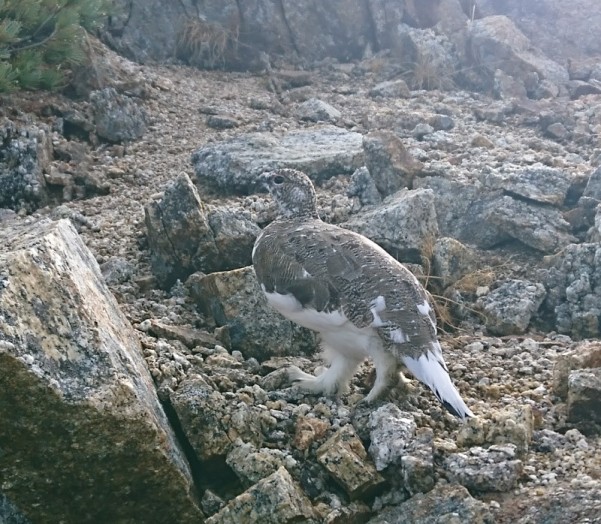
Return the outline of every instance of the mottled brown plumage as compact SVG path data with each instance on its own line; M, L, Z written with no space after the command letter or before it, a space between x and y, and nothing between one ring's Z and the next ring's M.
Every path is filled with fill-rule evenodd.
M314 377L297 370L293 376L309 391L330 393L344 389L360 361L367 356L373 358L378 378L367 400L373 400L395 381L397 365L403 361L415 376L427 384L451 412L463 418L471 415L449 378L436 337L435 317L426 293L412 273L375 243L359 234L321 221L317 214L314 188L307 176L295 170L284 169L262 175L280 210L280 217L265 228L255 244L253 263L257 277L271 305L288 318L320 333L331 367L322 376Z

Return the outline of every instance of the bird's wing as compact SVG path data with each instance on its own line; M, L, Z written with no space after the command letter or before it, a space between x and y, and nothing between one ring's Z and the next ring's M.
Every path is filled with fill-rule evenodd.
M264 284L267 290L293 294L303 306L327 311L342 308L346 316L358 327L374 327L379 331L383 339L393 344L403 343L401 334L418 343L435 336L435 320L425 292L411 273L378 245L351 231L318 221L301 224L297 227L283 226L276 223L266 229L253 259L259 280Z

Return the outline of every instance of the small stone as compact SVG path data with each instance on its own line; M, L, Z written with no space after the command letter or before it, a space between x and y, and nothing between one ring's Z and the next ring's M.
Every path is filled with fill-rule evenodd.
M507 335L524 333L528 326L533 315L537 312L545 297L546 293L545 288L542 284L519 280L508 280L486 295L479 298L476 304L487 316L486 325L488 330L495 335Z
M438 523L457 524L463 523L478 524L487 524L495 521L486 504L472 497L466 488L455 484L439 483L429 492L416 495L399 505L388 507L378 512L377 516L368 521L367 524L413 524L417 523L432 524Z
M323 121L330 122L334 122L341 118L342 113L329 104L321 100L315 98L311 98L300 104L297 110L297 116L302 120L306 120L316 122Z
M515 459L516 447L510 443L504 445L494 445L486 449L479 447L473 447L468 452L453 454L446 458L444 464L451 480L457 482L470 489L481 491L507 492L516 486L522 472L522 460Z
M401 79L397 80L385 81L378 84L369 91L369 95L372 97L395 98L410 98L411 92L405 81Z
M406 451L407 446L415 434L416 426L413 416L409 413L402 411L393 404L389 403L379 408L369 416L370 440L369 453L373 460L377 470L381 471L393 464L397 464Z
M563 124L559 122L556 122L546 127L545 134L553 138L557 139L561 139L565 138L568 133L568 131Z
M571 422L596 423L601 423L601 367L599 368L585 369L570 371L568 379L568 394L567 398L568 418Z
M315 441L323 438L326 434L330 426L329 422L313 417L299 416L296 422L295 437L294 435L293 446L302 451L308 449Z
M206 120L207 125L212 128L217 129L229 129L237 127L241 124L236 118L228 115L218 114L214 115L209 115Z
M206 524L231 524L245 522L280 524L286 524L301 521L305 521L314 517L313 509L309 500L285 468L281 467L276 472L261 480L231 501L217 513L206 520Z
M317 461L324 466L329 473L343 488L352 500L358 498L371 492L381 484L384 480L370 461L363 445L349 424L337 432L317 450Z

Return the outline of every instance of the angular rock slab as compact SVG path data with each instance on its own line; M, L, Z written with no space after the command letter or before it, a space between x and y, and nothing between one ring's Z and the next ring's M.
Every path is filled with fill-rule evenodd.
M505 234L537 250L547 253L554 253L569 244L578 240L569 233L570 227L558 209L541 206L515 199L509 196L503 196L492 203L486 214L486 220Z
M515 25L510 19L502 15L485 17L474 21L470 27L468 42L472 57L476 57L477 64L492 76L496 69L501 69L515 78L523 80L530 74L536 72L542 80L546 79L558 85L568 82L569 76L567 70L559 64L548 58L541 52L533 47L529 40Z
M269 524L283 524L309 521L314 515L313 509L309 500L300 487L292 478L285 468L280 467L276 472L260 481L231 501L220 511L205 521L208 524L262 523Z
M522 461L516 458L516 447L510 443L503 445L493 445L488 448L474 447L464 453L454 453L445 459L444 465L452 482L457 482L469 489L479 491L505 492L515 488L522 473L523 467Z
M205 183L224 194L248 194L258 190L256 179L262 172L278 168L294 168L305 172L315 181L323 180L335 175L346 173L350 174L363 165L362 135L332 126L318 126L308 130L294 131L279 137L269 133L252 133L241 135L229 140L206 146L196 151L191 157L198 183Z
M210 272L227 270L245 266L251 263L251 255L254 242L261 229L254 223L234 210L226 208L216 208L209 211L201 200L198 191L186 173L181 173L167 185L161 199L152 201L145 206L145 219L151 256L151 264L153 272L162 288L169 288L179 279L183 280L196 271Z
M523 198L537 202L559 206L563 205L573 181L571 175L564 171L538 164L516 172L506 173L491 173L484 176L484 183L493 190L504 190Z
M568 418L571 422L588 422L601 423L601 367L596 368L575 370L570 372L568 380L568 394L567 398Z
M262 361L274 356L296 355L313 351L315 347L315 338L312 332L287 320L268 305L251 266L232 271L216 272L209 275L192 275L187 282L192 297L198 302L199 308L205 315L213 318L218 326L227 326L231 343L231 349L241 351L246 358L254 357Z
M0 141L2 145L2 154L0 158L0 208L9 208L17 211L22 208L31 211L44 205L48 198L48 190L44 175L49 169L53 154L52 134L49 128L43 124L37 126L20 124L4 118L0 123Z
M202 516L193 499L191 474L155 393L154 387L142 356L138 339L102 279L97 263L69 222L62 220L14 226L0 230L0 418L0 469L3 492L35 522L198 522Z
M567 399L569 388L569 376L573 370L578 370L596 368L601 368L601 344L597 341L584 341L578 344L572 351L560 355L555 364L553 371L553 392L563 400Z
M520 280L508 280L486 295L479 298L476 304L486 315L486 326L490 332L499 335L508 335L525 333L532 318L536 313L544 300L546 293L544 286L540 283L536 283Z
M601 247L597 243L569 244L551 261L553 265L544 277L548 292L547 303L550 310L554 311L557 330L561 333L568 333L575 338L584 338L597 337L601 331L599 320L601 315Z
M433 241L439 233L435 204L435 196L431 189L401 190L387 200L380 206L367 212L356 215L343 226L369 238L381 246L398 259L408 262L421 263L421 253L427 242Z
M355 433L352 426L344 426L322 445L317 451L317 459L324 467L333 479L342 486L351 499L359 498L371 492L384 482L384 478L379 474L374 465L369 459L368 455L361 441Z
M486 504L472 497L465 487L451 484L439 484L430 491L424 494L417 494L402 504L384 509L379 515L369 520L367 524L413 524L417 523L432 524L441 522L454 523L489 524L495 521Z

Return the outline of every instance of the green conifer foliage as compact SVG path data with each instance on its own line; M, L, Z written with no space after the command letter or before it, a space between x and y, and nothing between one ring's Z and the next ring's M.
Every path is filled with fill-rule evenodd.
M85 30L92 30L108 12L111 0L0 0L0 93L21 89L55 89L64 85L66 80L66 74L71 66L84 60Z

